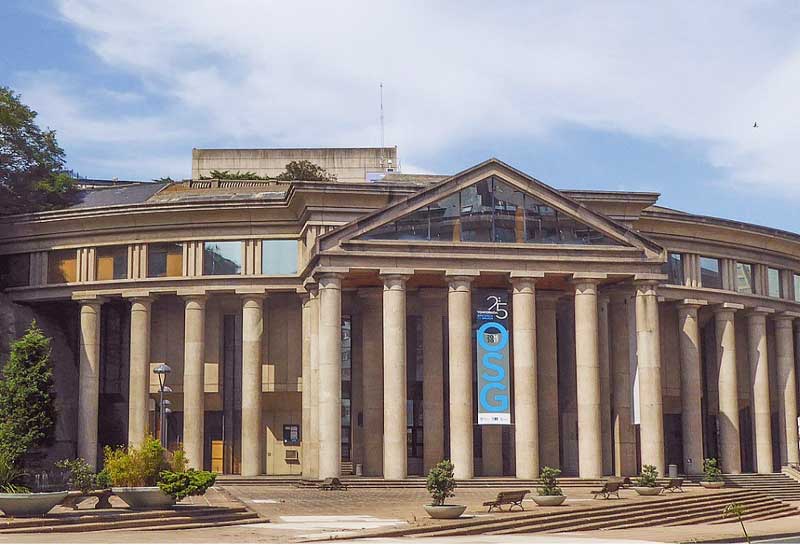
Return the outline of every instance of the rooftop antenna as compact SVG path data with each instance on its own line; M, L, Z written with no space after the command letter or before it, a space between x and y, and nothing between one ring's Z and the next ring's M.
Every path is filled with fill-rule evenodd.
M385 157L384 124L384 119L383 96L383 84L381 81L379 86L380 90L380 120L381 142L381 148L382 162L385 162Z

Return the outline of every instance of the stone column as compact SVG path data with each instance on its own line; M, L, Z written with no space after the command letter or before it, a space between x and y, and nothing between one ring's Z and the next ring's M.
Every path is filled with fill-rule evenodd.
M383 295L383 305L384 391L383 395L384 407L383 423L384 443L383 449L384 479L404 479L407 475L407 420L406 416L407 394L406 347L406 285L407 275L393 274L386 274L381 276L384 282Z
M716 310L715 315L718 375L719 411L718 419L720 438L721 466L724 473L741 473L740 437L736 353L736 343L734 321L734 314L737 308L732 304L724 304Z
M100 368L100 347L101 313L102 300L86 300L80 302L80 355L78 409L78 433L77 452L78 458L83 458L93 470L97 467L98 441L99 382Z
M618 476L630 476L636 474L636 441L632 410L633 395L630 366L630 327L629 302L634 294L629 290L612 293L609 308L609 325L611 340L611 371L613 391L612 421L614 452L614 473Z
M538 291L535 299L538 309L536 317L537 379L539 443L539 466L561 467L559 448L559 419L558 372L557 324L556 317L558 293Z
M423 314L422 319L423 361L423 456L424 472L428 472L433 466L444 458L444 395L442 389L444 384L442 315L444 299L444 292L436 288L420 289L419 294L422 302Z
M764 308L755 308L747 312L748 340L748 345L752 403L756 469L757 473L773 473L773 468L771 421L769 386L769 375L766 321L766 315L775 311Z
M611 396L609 330L609 316L608 312L610 300L608 296L600 296L598 300L598 343L600 374L600 400L603 474L610 475L613 471L611 413Z
M319 479L341 476L341 276L336 274L323 274L319 281L319 436L320 443L319 452Z
M189 467L196 469L203 469L204 431L204 406L205 316L206 296L202 295L185 296L185 331L184 350L183 419L184 445Z
M777 386L780 432L780 455L782 464L800 464L800 453L798 449L797 408L795 357L793 333L793 317L785 315L775 316L775 340L777 369Z
M645 281L636 285L636 303L637 366L639 382L641 460L643 465L647 464L654 465L663 477L666 472L664 440L660 345L659 308L656 291L657 284Z
M514 390L516 477L522 479L533 479L539 476L539 443L538 408L536 311L535 280L531 278L512 278L513 293L512 301ZM549 390L556 392L556 387Z
M310 349L311 341L311 320L310 315L311 307L309 294L305 292L302 297L301 316L302 338L301 367L302 384L301 403L301 436L302 470L301 477L306 480L315 479L311 474L311 464L312 460L310 447L311 429L311 416L316 412L312 410L310 397L311 371Z
M455 479L471 479L474 475L473 446L473 370L471 312L471 277L455 276L448 279L449 371L450 413L450 456L454 466Z
M384 385L383 374L383 335L381 290L377 288L362 288L357 291L361 310L362 344L362 381L364 452L363 474L367 476L383 476L383 389Z
M695 300L685 300L678 307L681 371L681 412L684 470L686 474L700 474L703 470L703 424L701 403L702 399L702 370L700 355L700 343L698 319L698 309L706 303Z
M256 476L264 473L263 437L262 430L262 341L264 330L263 307L264 295L245 295L243 299L242 322L242 373L241 475L246 476Z
M308 475L310 479L317 479L319 475L319 390L320 386L319 377L319 307L318 288L316 284L307 285L308 291L308 309L310 333L309 352L309 379L307 389L304 382L304 391L309 391L308 402L310 417L308 425L309 433L301 437L308 442L306 448L309 456L305 457L305 463L308 467Z
M129 398L128 447L137 447L141 445L147 435L148 429L149 407L150 343L151 309L153 298L147 297L131 298L130 339L130 361Z
M597 281L593 280L575 278L575 332L578 433L579 473L580 478L598 478L603 476L602 457L600 398L600 370L598 348Z

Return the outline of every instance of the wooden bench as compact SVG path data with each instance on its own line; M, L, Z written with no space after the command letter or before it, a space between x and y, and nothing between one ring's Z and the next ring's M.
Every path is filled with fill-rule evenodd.
M502 505L508 504L509 506L508 511L512 511L513 507L516 506L523 510L522 502L525 496L531 492L528 490L519 490L517 491L509 491L499 492L494 500L485 502L484 501L483 506L488 506L488 512L492 512L493 509L496 508L502 511Z
M347 486L342 483L337 477L327 477L320 485L320 490L347 490Z
M615 495L617 498L621 498L619 495L619 490L623 483L616 481L610 481L604 483L603 487L599 490L595 491L591 491L592 496L593 494L593 499L596 499L599 495L606 499L608 499L611 495Z
M682 487L684 479L682 478L670 478L668 484L664 486L664 491L677 492L684 492Z

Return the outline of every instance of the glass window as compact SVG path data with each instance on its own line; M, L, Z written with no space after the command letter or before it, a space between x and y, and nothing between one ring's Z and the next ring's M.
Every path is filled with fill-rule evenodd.
M100 247L96 249L96 279L101 280L124 279L128 278L128 246L115 246L113 247Z
M793 274L794 300L800 302L800 275L797 274Z
M768 296L776 298L782 298L782 293L780 271L775 268L768 268Z
M203 275L231 275L240 274L243 265L242 258L242 241L216 241L216 242L204 242L203 269Z
M73 282L77 282L77 251L73 249L71 250L52 250L48 252L48 274L47 283L53 284Z
M711 288L722 289L722 281L720 269L720 262L717 258L700 257L701 277L701 286L705 288Z
M753 266L750 264L736 262L736 290L740 293L752 294L754 292L753 281Z
M29 280L30 276L30 254L17 254L4 256L0 257L0 288L28 286L30 284Z
M544 243L590 245L616 245L620 244L602 233L567 215L558 211L497 178L487 178L448 197L410 213L399 219L372 230L361 237L368 240L382 239L393 240L423 240L463 242Z
M298 244L296 240L262 240L262 273L266 275L289 275L296 274L297 270L298 256Z
M156 244L148 244L148 260L147 265L148 277L180 277L183 273L183 248L180 244L174 243L160 243Z
M672 253L668 253L667 261L662 268L662 272L668 276L668 284L683 285L684 281L682 257L681 253Z

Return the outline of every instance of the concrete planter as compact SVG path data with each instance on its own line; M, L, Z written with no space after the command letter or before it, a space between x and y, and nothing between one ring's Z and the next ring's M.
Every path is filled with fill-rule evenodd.
M461 516L466 509L466 505L425 505L424 508L431 518L436 519L455 519Z
M711 482L705 481L701 481L700 484L704 487L710 489L720 489L724 487L725 483L724 481L717 481Z
M565 501L566 497L565 495L552 495L544 496L538 495L532 497L535 503L539 506L557 506L561 505Z
M122 499L130 508L139 509L162 509L172 507L175 503L175 499L165 493L158 487L112 487L112 493Z
M62 491L51 493L0 493L0 509L7 517L20 517L41 516L46 514L55 506L59 504L66 498L68 491Z
M634 486L633 488L639 495L646 496L654 496L658 495L663 491L663 487L644 487Z

